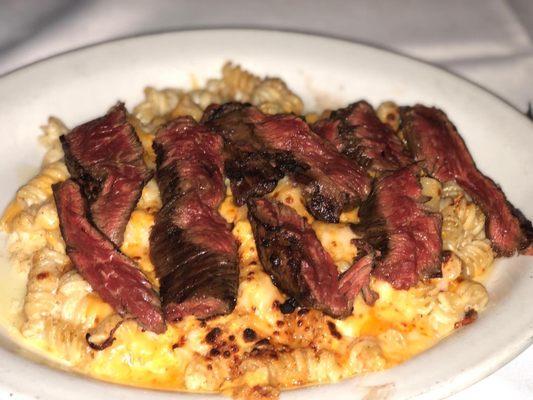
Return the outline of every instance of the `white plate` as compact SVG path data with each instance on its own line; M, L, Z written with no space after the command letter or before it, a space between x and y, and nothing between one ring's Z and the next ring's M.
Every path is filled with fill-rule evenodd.
M200 80L217 75L224 60L234 60L257 74L279 75L304 99L308 109L339 106L363 97L375 104L388 98L403 104L419 102L438 105L446 111L464 137L481 170L499 182L511 201L529 216L533 216L533 174L531 150L533 146L533 124L513 108L475 85L437 68L378 49L343 41L292 33L245 30L209 30L167 33L116 41L67 53L21 69L0 79L0 180L3 189L0 195L0 209L4 208L19 186L36 172L43 154L37 143L38 127L52 114L61 117L69 127L100 115L120 98L130 107L141 100L144 85L190 87L191 75ZM283 394L282 399L307 399L314 398L357 399L369 393L380 399L430 399L442 398L483 378L513 358L531 343L533 336L533 308L530 301L533 290L533 263L531 258L517 257L498 262L488 284L491 300L488 308L475 323L459 331L432 349L394 369L348 380L338 384L294 390ZM206 396L147 391L103 383L38 364L19 355L17 346L4 335L0 340L0 392L42 399L150 399L197 399Z

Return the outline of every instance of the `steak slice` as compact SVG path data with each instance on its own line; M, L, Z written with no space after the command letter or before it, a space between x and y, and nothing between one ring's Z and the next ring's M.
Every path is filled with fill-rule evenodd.
M193 315L201 319L231 313L235 307L238 285L237 244L226 222L216 210L203 203L197 193L191 192L181 197L173 199L162 208L157 217L150 236L150 254L160 281L160 292L166 318L170 321L178 320L188 315Z
M531 223L524 217L520 218L521 214L510 204L497 184L478 170L463 140L455 127L441 110L420 105L402 109L402 129L414 158L421 163L430 175L443 182L455 180L484 212L487 218L486 231L487 236L491 241L493 248L498 255L509 256L520 250L528 252L528 248L531 244Z
M212 208L217 208L225 197L225 188L222 170L223 161L222 156L222 141L220 137L213 134L202 126L197 124L192 117L187 116L175 119L166 124L159 130L153 143L157 163L156 178L161 194L163 204L167 203L176 197L180 197L189 192L196 192L203 202Z
M217 209L224 197L225 191L222 172L222 138L212 133L188 116L173 120L158 131L153 146L157 156L157 167L156 178L159 185L164 205L158 214L150 236L150 255L160 281L160 291L166 319L174 322L190 314L202 319L230 313L235 308L238 286L237 244L226 221L219 215Z
M387 171L391 171L411 164L412 160L406 152L400 139L389 126L381 122L370 104L365 101L360 101L335 111L327 118L317 121L312 127L313 131L333 144L338 151L353 159L370 173L374 175Z
M373 272L374 276L389 282L395 289L407 289L417 284L419 280L440 276L442 242L441 241L441 230L442 218L440 214L427 212L423 206L424 197L419 181L419 166L413 165L391 173L387 173L377 180L369 199L359 210L360 223L353 228L380 253L376 260L376 266Z
M262 197L273 191L277 185L278 181L283 178L288 170L297 168L296 167L290 155L286 156L281 153L275 153L266 151L248 152L241 152L239 148L230 144L225 144L225 175L230 181L233 196L236 204L240 206L244 205L248 199Z
M260 123L255 125L254 133L269 150L289 153L300 166L292 172L292 176L299 182L304 185L304 197L308 210L315 218L328 222L338 222L341 212L354 207L366 199L370 191L371 186L369 178L359 165L338 152L331 144L315 134L303 120L295 116L289 115L266 116Z
M263 113L249 103L230 102L221 105L213 104L206 109L202 118L201 123L207 126L223 137L225 141L232 144L244 152L251 152L260 151L263 147L261 142L254 136L254 126L266 117Z
M359 260L340 278L331 257L324 249L313 230L302 217L289 207L281 203L264 199L256 199L249 202L249 219L251 223L260 259L264 269L271 276L273 283L289 296L296 299L302 305L320 310L333 317L346 317L351 313L355 295L368 283L372 262L367 258Z
M279 180L283 178L287 172L294 170L298 167L289 153L271 151L267 150L255 136L254 131L254 126L264 119L265 115L249 104L232 102L221 105L212 104L205 112L201 122L224 138L224 166L225 174L230 181L233 197L238 206L244 205L248 199L263 196L273 191Z
M118 247L122 244L125 229L132 212L141 195L142 189L146 182L151 178L151 174L143 161L143 148L131 125L126 121L127 114L123 103L119 103L104 116L79 126L60 138L64 149L65 159L69 172L81 185L89 201L91 218L96 226Z
M59 218L61 231L66 244L66 251L73 264L82 276L101 297L115 309L121 316L132 315L145 329L158 333L163 333L166 328L161 311L159 298L144 275L136 266L134 262L119 251L108 238L92 225L88 218L89 209L80 187L75 181L69 179L53 186L53 190Z

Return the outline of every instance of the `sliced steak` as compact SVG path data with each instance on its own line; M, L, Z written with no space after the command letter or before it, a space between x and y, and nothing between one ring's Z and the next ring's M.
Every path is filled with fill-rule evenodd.
M78 184L70 178L65 182L53 185L53 191L59 217L61 231L66 244L66 250L74 266L95 291L121 315L132 315L144 328L161 334L166 329L160 307L159 298L144 275L136 266L134 262L119 251L110 240L91 224L88 218L89 208Z
M233 196L236 204L240 206L245 204L248 199L262 197L273 191L277 185L278 181L284 177L287 171L297 169L292 158L281 153L277 153L265 151L249 152L241 152L239 148L230 144L225 144L225 175L230 181Z
M204 114L202 121L205 125L224 138L224 165L225 173L231 184L232 193L237 205L243 205L249 199L263 196L273 191L279 180L283 178L287 172L292 171L298 167L290 153L271 151L265 148L259 140L255 137L254 130L255 125L264 119L265 115L249 104L232 102L221 105L211 105Z
M132 212L141 194L144 184L151 178L151 174L143 161L143 148L131 125L127 121L126 109L123 104L119 103L104 116L79 126L60 138L64 149L65 159L69 172L81 185L89 201L91 218L97 227L118 247L122 244L125 229Z
M205 128L199 125L190 117L182 117L169 122L159 130L153 143L153 147L156 154L156 178L161 194L163 204L167 203L176 197L180 197L189 192L196 192L204 203L213 208L217 208L225 197L225 188L222 170L223 161L222 156L222 141L220 137L213 134Z
M212 104L206 110L202 118L201 123L207 126L223 137L225 141L232 144L244 152L253 152L262 150L262 143L254 136L254 126L266 117L263 113L248 103L229 102L222 105Z
M411 151L416 160L421 162L427 172L442 182L455 180L484 212L487 218L486 229L487 237L491 240L493 248L498 255L509 256L520 250L527 252L532 250L527 250L531 243L531 234L526 232L531 223L524 217L521 222L517 216L519 212L510 204L497 184L478 170L463 140L458 133L455 127L441 110L420 105L402 109L402 124L401 128L407 140Z
M361 222L356 228L366 241L377 250L376 265L373 275L389 282L397 289L406 289L417 284L419 280L429 278L440 274L441 259L440 261L441 242L440 238L441 224L440 216L436 214L428 214L422 207L423 198L419 181L417 167L407 167L414 162L405 149L400 139L389 126L380 121L371 105L364 101L359 101L332 113L329 117L319 121L313 125L313 130L333 144L336 149L357 162L372 176L382 177L374 182L373 191L369 199L360 209L359 214Z
M197 193L191 192L166 204L159 213L150 236L150 253L161 285L160 292L167 320L174 321L190 314L202 319L231 313L235 306L238 287L237 247L228 225L216 210L203 203Z
M412 163L412 159L406 152L400 139L389 126L381 122L370 104L365 101L360 101L335 111L327 118L317 121L312 127L313 131L333 144L338 151L353 159L373 175L386 171L392 171Z
M366 199L370 191L370 180L360 166L340 153L329 143L310 130L309 126L300 118L290 115L267 116L259 123L255 125L254 134L269 150L289 153L300 166L292 172L292 176L299 182L304 185L304 196L308 210L317 219L329 222L338 222L341 212L354 207Z
M335 265L331 257L324 249L313 230L302 217L289 207L281 203L264 199L256 199L249 202L249 217L252 227L260 259L264 269L269 273L275 285L302 305L320 310L334 317L345 317L351 313L355 295L368 283L372 263L367 259L362 259L353 266L340 279Z
M397 289L407 289L417 284L420 279L426 279L439 276L441 272L441 214L427 212L423 206L424 198L419 181L419 168L413 165L385 175L377 180L369 199L359 210L360 223L353 228L363 236L364 240L371 244L379 253L373 273L376 277L387 281Z
M172 121L158 130L153 146L157 156L157 178L164 205L158 214L150 236L150 255L160 281L160 291L166 319L174 322L190 314L202 319L229 313L235 308L238 286L237 244L226 222L216 210L224 198L225 190L222 173L222 139L188 117L183 117Z

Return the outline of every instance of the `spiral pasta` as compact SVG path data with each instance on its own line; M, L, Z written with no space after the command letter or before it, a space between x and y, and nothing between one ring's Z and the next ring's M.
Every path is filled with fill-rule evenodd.
M62 180L63 176L68 176L63 163L54 163L44 168L43 172L20 189L15 199L8 207L2 218L3 229L9 233L7 244L11 259L20 270L29 270L33 254L46 247L59 253L64 252L65 246L59 230L59 225L56 208L51 196L51 185L57 181Z
M441 335L445 335L452 331L456 325L463 317L467 311L472 310L480 312L485 308L488 302L488 293L482 284L467 279L458 284L457 288L453 291L441 292L437 295L437 301L430 315L430 323L435 332Z
M185 386L188 390L195 391L202 390L215 391L219 390L225 380L229 378L229 371L223 368L221 364L216 362L211 364L211 368L208 368L206 364L202 362L202 355L197 354L192 357L191 362L189 362L184 372L184 380Z
M58 305L56 298L60 277L69 267L69 258L64 254L47 249L43 249L35 254L33 258L33 264L28 276L27 290L24 307L25 322L22 328L23 335L28 336L41 335L45 334L45 330L44 321L55 316Z
M99 297L92 289L90 285L74 270L70 270L61 276L59 282L57 291L58 305L58 316L61 320L66 321L82 330L87 330L95 326L98 322L103 320L113 312L112 308Z
M398 106L394 102L390 101L382 102L378 107L376 111L377 115L381 122L388 125L395 131L399 131L400 121L400 110Z
M191 115L195 120L200 121L203 111L203 110L192 98L189 94L184 94L186 95L181 96L176 107L172 111L170 115L173 118L178 118L176 117Z
M25 322L22 327L21 331L24 336L36 339L49 351L59 356L71 365L77 365L90 353L85 337L85 333L113 312L112 308L93 293L89 284L75 271L70 269L70 261L64 253L53 251L45 248L34 256L33 265L28 277L27 290L24 307Z
M52 190L51 186L55 183L60 182L68 178L69 174L65 165L62 161L58 161L45 166L36 177L31 180L25 185L18 190L16 197L16 201L21 203L26 207L30 207L34 205L41 204L49 198L52 194Z
M42 331L42 337L43 347L51 353L60 357L63 362L70 366L75 367L87 363L90 359L90 355L91 351L85 339L85 332L75 325L61 319L48 318L43 321L44 325Z
M275 78L267 78L262 81L256 86L251 94L251 102L259 107L261 111L268 114L287 113L301 114L303 110L303 104L300 98L290 91L287 86L282 80Z
M464 263L464 274L468 277L474 277L483 275L492 264L494 258L491 245L489 241L485 239L486 240L475 240L461 248L456 253Z
M442 187L441 183L437 180L429 177L424 176L420 178L420 183L422 188L422 192L424 196L426 196L430 199L424 203L424 206L433 212L440 212L440 203L442 195Z
M343 378L365 371L374 371L384 368L384 362L379 345L371 338L364 337L353 340L349 345L346 353L340 360L333 352L326 350L315 350L311 348L297 348L276 352L276 357L269 356L271 351L267 348L251 352L245 357L238 370L239 380L245 387L281 388L293 386L297 382L319 383L330 382L335 382Z
M224 98L243 102L250 101L252 93L259 83L262 80L257 76L235 64L227 61L222 68L222 84L219 89Z
M40 143L44 145L46 149L46 152L42 164L47 165L61 160L64 155L61 143L59 137L67 133L68 129L62 121L55 117L50 117L47 124L41 127L43 133L39 139Z
M459 259L461 263L463 275L470 278L482 275L493 262L494 257L489 240L485 237L485 216L481 210L470 198L456 182L446 182L442 184L433 178L424 177L420 178L423 194L430 199L424 205L433 212L440 212L442 216L442 232L443 250L452 252L455 256L453 263L448 265L455 268Z
M485 217L479 207L473 203L459 186L453 182L448 182L443 184L440 205L443 221L442 227L443 249L451 251L459 257L463 264L463 272L468 277L474 277L483 274L492 263L494 258L490 243L485 234Z
M279 356L275 358L268 357L268 350L265 350L265 356L260 350L258 355L252 354L241 363L239 370L240 374L244 375L242 379L250 386L258 385L263 386L285 387L289 386L295 382L300 382L304 381L312 383L318 383L326 381L332 382L337 381L341 378L342 372L332 353L327 351L315 351L309 348L297 348L293 350L285 352L279 352Z
M303 110L303 104L300 98L291 91L283 81L277 78L268 78L262 79L238 65L227 62L222 67L221 78L208 80L203 88L186 91L170 88L159 90L149 86L145 90L145 99L133 109L133 115L140 123L136 128L145 148L151 146L151 140L146 139L146 133L153 135L159 126L172 118L189 115L198 121L209 104L219 104L230 101L250 102L264 112L269 114L280 113L290 113L301 114ZM153 167L153 155L148 158L147 163Z
M173 89L168 89L158 90L152 87L148 87L144 89L145 100L138 105L133 110L133 115L140 120L142 124L147 125L154 121L155 118L164 116L172 111L177 105L180 99L181 91Z
M285 83L281 80L277 78L269 78L261 79L257 76L243 69L238 65L227 63L222 67L222 80L216 85L213 81L210 83L211 87L216 87L221 97L227 100L249 102L259 107L264 112L269 114L282 113L290 113L301 114L303 110L303 104L300 98L290 91Z

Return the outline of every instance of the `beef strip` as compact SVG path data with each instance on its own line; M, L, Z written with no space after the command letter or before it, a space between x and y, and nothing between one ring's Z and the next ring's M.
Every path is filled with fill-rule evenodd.
M404 148L400 139L389 126L380 121L371 105L364 101L360 101L332 113L329 117L319 121L313 125L313 130L333 144L337 150L356 161L360 165L372 176L383 177L374 182L373 191L369 199L358 212L362 222L354 228L378 251L374 275L389 282L397 289L406 289L415 285L419 280L439 275L441 263L440 256L441 245L440 236L441 221L439 215L426 213L422 205L423 199L418 179L418 167L407 167L414 162Z
M280 153L274 153L266 151L246 152L242 152L235 146L228 144L225 147L226 160L225 163L225 175L230 181L233 196L236 204L240 206L245 204L248 199L261 197L273 191L277 185L278 181L283 178L288 170L294 170L293 166L295 165L291 157Z
M118 247L122 244L124 232L131 214L141 194L143 186L151 178L151 174L143 161L143 148L131 125L127 121L126 109L123 104L119 103L104 116L79 126L60 138L64 149L65 159L69 172L81 185L89 201L91 218L97 227Z
M168 123L159 130L154 141L154 147L157 157L157 169L156 176L164 205L158 214L150 236L150 255L161 284L160 291L166 319L173 321L188 315L204 318L230 313L235 307L238 285L237 245L228 225L216 210L224 198L225 190L222 173L222 139L188 117L182 117Z
M53 185L53 190L59 218L61 231L66 245L66 251L72 262L82 276L100 296L116 310L122 317L130 313L144 328L161 334L166 329L160 307L159 298L144 275L136 266L134 262L119 251L110 240L91 224L88 218L89 207L79 185L73 179Z
M365 101L360 101L335 111L327 118L317 121L312 127L313 131L333 144L338 151L353 159L373 175L386 171L391 171L409 165L413 161L406 152L400 139L389 126L381 122L370 104Z
M427 199L423 196L419 180L419 166L412 165L391 173L387 173L377 180L369 199L359 210L360 223L353 228L381 254L376 259L376 266L373 273L376 277L387 281L397 289L407 289L417 284L420 279L425 279L439 276L441 272L441 215L437 213L430 213L424 209L423 202Z
M356 262L346 273L339 277L336 267L331 257L322 246L313 230L302 217L289 207L281 203L264 199L249 200L249 219L251 223L260 259L264 269L269 273L275 285L302 305L320 310L334 317L345 317L351 313L354 297L364 287L368 285L372 262L370 258L366 257Z
M236 203L242 205L250 198L262 196L272 191L277 183L284 175L289 174L304 186L304 194L309 212L318 219L330 222L338 222L340 213L360 203L370 192L370 181L358 165L340 154L328 143L312 132L304 121L294 116L288 115L266 116L250 104L230 103L221 106L210 106L201 121L225 139L225 170L232 183L232 190L236 198Z
M206 129L198 124L190 117L182 117L169 122L159 130L153 143L153 147L156 154L156 178L161 194L163 204L169 203L173 198L182 196L186 193L193 192L197 193L204 203L212 208L217 208L225 197L225 189L222 172L222 141L220 137L212 134Z
M220 105L211 105L204 114L201 122L224 138L224 165L225 173L230 182L233 196L237 205L244 205L248 199L263 196L273 191L279 180L283 178L287 172L295 170L298 166L291 155L286 152L268 151L254 135L254 126L265 118L264 114L249 104L231 102Z
M354 207L366 199L370 191L370 180L361 167L348 158L337 152L335 148L329 143L310 130L309 126L300 118L290 115L273 115L264 117L262 121L255 124L254 135L270 150L289 153L300 166L292 172L292 176L300 183L304 185L304 197L308 210L315 218L328 222L338 222L341 212Z
M160 292L167 320L175 321L187 315L194 315L201 319L231 313L235 307L238 285L238 271L236 255L237 246L226 222L214 209L203 203L197 193L191 192L166 204L159 213L150 236L150 253L161 285Z
M401 116L402 122L401 129L416 160L422 164L429 174L441 181L456 181L483 211L487 217L486 230L487 237L491 240L493 248L498 255L509 256L520 250L531 253L531 223L508 202L505 196L497 184L478 170L463 140L458 133L455 127L441 110L420 105L401 109Z
M253 152L262 150L262 143L254 136L254 126L265 118L264 114L252 105L247 103L230 102L222 105L212 104L206 110L202 118L201 123L207 126L215 131L224 138L224 140L236 146L240 151L247 152Z

